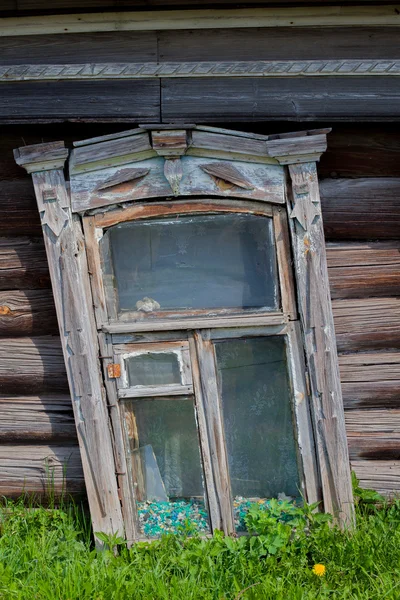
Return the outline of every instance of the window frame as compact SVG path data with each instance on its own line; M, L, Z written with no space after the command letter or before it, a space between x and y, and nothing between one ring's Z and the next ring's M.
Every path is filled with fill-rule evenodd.
M182 329L195 329L201 327L221 327L236 326L243 317L248 325L275 325L296 317L295 291L291 265L288 222L284 206L271 205L265 202L230 200L210 198L206 199L175 200L171 202L136 203L121 209L115 209L108 212L83 217L83 222L92 287L92 291L98 328L109 333ZM99 243L107 229L117 224L139 220L181 215L210 215L219 213L232 214L249 214L272 218L277 265L277 275L281 309L274 311L260 309L252 310L226 309L185 310L151 313L151 317L135 311L125 313L122 318L118 318L113 287L102 277L102 257Z
M301 494L310 502L317 502L321 499L318 478L310 410L307 398L304 359L301 353L302 343L296 309L294 276L291 257L288 220L285 206L253 201L223 200L213 198L137 203L83 218L94 304L103 308L97 312L97 326L110 340L113 358L120 364L122 353L129 349L140 349L153 344L166 349L184 343L188 344L193 381L190 390L181 386L169 387L171 396L193 395L197 419L200 448L211 531L222 530L228 535L235 534L232 499L220 393L218 387L216 362L213 341L234 337L283 335L286 339L287 364L291 391L290 397ZM144 318L142 313L131 315L132 320L117 321L108 311L107 290L103 280L100 241L108 228L120 223L168 216L222 214L251 214L272 219L277 265L277 278L281 308L277 311L253 310L222 310L188 311L186 316L171 314ZM114 381L114 395L118 404L123 404L124 399L149 396L170 396L166 385L141 391L127 390L129 396L121 394L120 381L117 377ZM135 501L132 490L131 504L137 533L139 528ZM138 533L136 540L146 539ZM121 428L124 411L121 406Z

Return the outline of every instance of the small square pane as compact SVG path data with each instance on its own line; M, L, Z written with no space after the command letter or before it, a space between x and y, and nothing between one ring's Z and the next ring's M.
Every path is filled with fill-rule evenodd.
M144 312L225 308L250 309L264 308L273 310L278 308L278 283L272 218L245 214L216 214L218 215L188 216L122 223L109 229L101 241L106 282L113 281L113 289L119 312L140 310Z
M269 498L284 497L299 498L299 478L288 372L284 338L280 335L262 338L232 339L215 343L219 387L221 396L225 434L234 507L236 527L239 531L244 528L243 515L251 502L257 501L266 506Z
M155 537L168 532L176 533L187 523L193 530L201 533L209 530L207 511L204 498L204 490L199 442L192 397L166 398L147 398L124 401L125 426L132 483L137 503L141 533L148 537Z
M175 384L181 384L181 374L177 352L161 353L149 352L125 358L125 361L128 377L129 386L151 386Z

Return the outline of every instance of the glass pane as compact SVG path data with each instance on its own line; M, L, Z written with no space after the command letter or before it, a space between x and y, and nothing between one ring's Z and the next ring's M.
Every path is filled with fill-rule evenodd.
M139 521L142 533L149 537L155 537L167 532L178 532L180 528L188 523L192 529L200 532L209 531L208 517L205 505L199 443L193 401L189 396L181 398L149 398L124 401L125 423L132 469L132 480L138 505Z
M243 517L251 501L258 501L266 507L268 498L286 496L299 497L299 479L290 396L290 391L285 346L285 340L280 336L263 338L235 339L215 343L217 361L218 381L221 396L232 491L234 502L235 521L238 531L244 528Z
M121 224L113 227L105 235L102 241L103 253L107 253L106 247L109 241L120 311L137 310L148 312L155 310L233 308L262 308L275 309L278 305L278 292L272 219L250 215L239 215L223 214L142 221ZM103 262L106 270L110 262L105 255Z
M140 385L144 386L149 386L175 384L181 384L181 376L178 357L177 353L172 352L168 353L156 353L146 353L126 358L125 360L128 376L129 386L136 386Z

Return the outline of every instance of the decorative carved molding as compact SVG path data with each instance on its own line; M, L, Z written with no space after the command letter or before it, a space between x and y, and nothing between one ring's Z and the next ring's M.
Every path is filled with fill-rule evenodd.
M0 81L20 81L61 80L132 79L157 77L170 78L177 77L181 78L204 77L280 77L315 76L400 76L400 60L371 59L361 60L303 60L259 61L185 62L177 63L173 62L159 63L154 62L142 63L105 63L44 65L16 65L0 66Z
M199 166L204 172L213 177L224 181L239 187L245 189L249 190L254 189L254 185L248 181L242 173L235 167L231 164L225 161L220 163L212 163Z
M165 176L169 183L174 195L177 196L179 195L180 182L183 176L183 172L181 160L178 158L176 159L166 159L164 166L164 172Z
M126 168L116 172L113 176L100 183L95 189L95 191L100 191L107 190L118 185L143 178L150 172L150 168Z

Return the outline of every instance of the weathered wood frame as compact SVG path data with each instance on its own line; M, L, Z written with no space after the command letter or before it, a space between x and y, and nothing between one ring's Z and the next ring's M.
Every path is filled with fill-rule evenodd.
M311 502L319 499L321 490L325 510L332 512L340 524L350 526L353 522L352 492L335 340L315 161L326 147L325 130L275 136L257 136L204 127L188 126L194 135L177 126L148 126L151 143L148 158L157 154L165 159L164 174L174 195L178 197L182 171L180 156L197 154L196 145L201 138L200 155L234 163L210 164L210 175L225 179L234 190L228 199L194 199L134 204L128 202L122 209L112 209L112 198L106 201L107 208L97 207L93 215L82 210L83 238L78 217L72 215L62 169L67 153L60 143L22 148L16 151L16 161L32 173L42 223L77 425L94 528L108 532L124 531L128 540L139 539L133 496L128 476L116 380L107 377L107 368L114 359L114 343L161 342L188 340L211 522L213 526L232 534L233 527L228 470L221 411L218 396L213 340L240 334L240 329L250 331L252 335L285 335L292 380L296 431L302 467L305 497ZM116 322L110 318L103 281L99 245L103 229L120 222L173 214L202 214L216 212L251 213L273 219L281 296L282 311L205 314L201 311L173 319L168 313L154 318ZM270 205L268 195L253 201L249 181L233 165L238 160L263 164L288 165L286 209L281 198ZM86 142L90 145L98 142L125 143L124 133ZM291 252L294 258L298 300L292 275ZM107 507L103 504L99 486L107 491ZM96 161L96 147L89 147L90 160ZM104 381L99 366L99 355L103 361ZM113 164L127 164L123 156L121 163L113 157ZM85 432L80 426L85 410ZM97 325L97 336L93 318L92 305ZM99 399L93 407L93 396ZM105 403L106 390L109 414Z

